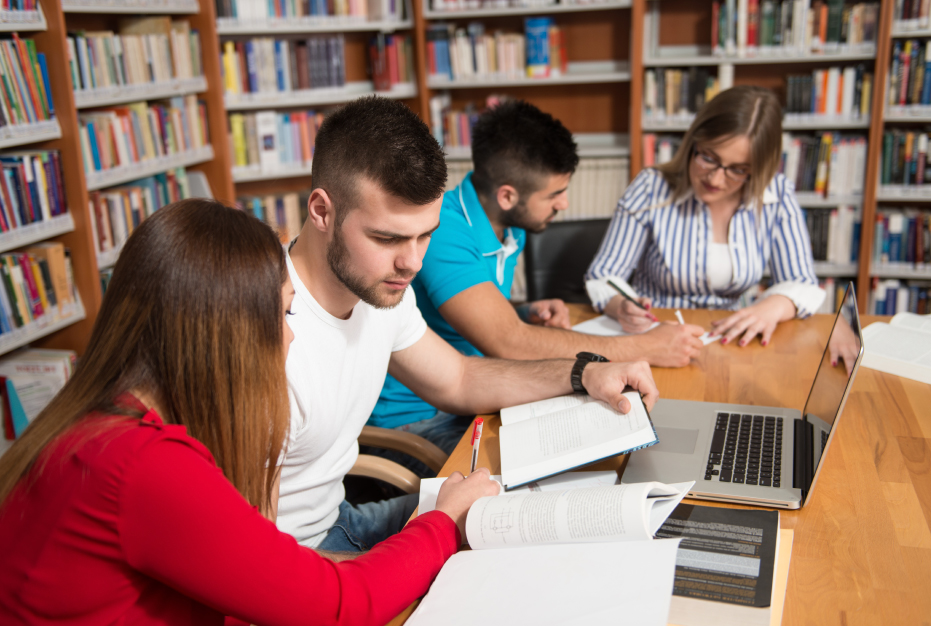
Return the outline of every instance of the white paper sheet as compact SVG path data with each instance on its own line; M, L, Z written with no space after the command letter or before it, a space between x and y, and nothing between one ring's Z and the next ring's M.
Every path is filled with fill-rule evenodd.
M572 330L586 334L602 336L627 336L633 334L625 332L619 323L615 320L605 315L602 315L580 323L572 327ZM651 330L660 324L656 322L643 332Z
M655 541L539 546L499 550L467 551L456 554L446 563L426 596L408 621L407 626L511 626L529 624L536 626L615 626L626 624L641 626L666 626L672 594L678 538Z

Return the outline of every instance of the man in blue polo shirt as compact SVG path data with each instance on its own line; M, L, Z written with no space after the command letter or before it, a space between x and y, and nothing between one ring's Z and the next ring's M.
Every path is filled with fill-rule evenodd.
M440 214L441 226L433 235L421 269L412 283L419 309L430 328L463 354L527 360L574 356L580 351L596 352L614 361L647 360L653 365L682 366L700 350L702 329L698 326L663 324L648 333L627 337L598 337L570 331L568 307L560 300L542 300L514 308L509 301L517 258L526 242L526 231L542 232L559 211L568 208L567 189L579 160L572 134L555 118L524 101L508 101L482 114L472 132L473 169L458 187L445 193ZM389 375L368 424L401 429L426 437L449 454L458 442L473 418L439 412Z

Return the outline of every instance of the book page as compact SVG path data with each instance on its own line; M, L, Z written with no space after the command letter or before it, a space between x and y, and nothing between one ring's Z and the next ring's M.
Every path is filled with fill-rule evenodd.
M578 545L532 546L509 550L462 551L452 556L443 567L427 594L407 622L407 626L480 626L503 625L564 626L568 625L603 626L623 624L642 626L666 626L672 597L676 552L679 540L652 541Z
M890 323L891 325L905 329L927 333L931 334L931 315L920 315L912 313L904 312L894 315Z
M470 509L466 524L466 534L472 550L563 543L588 543L610 541L647 540L652 537L643 514L644 505L651 482L538 493L512 493L479 499Z
M580 406L586 403L595 401L592 397L586 394L570 394L501 409L500 413L502 425L506 425L575 407Z
M597 460L657 441L654 430L638 393L633 391L624 394L631 403L632 410L625 416L603 402L592 402L537 418L501 427L499 434L502 474L506 488L513 487L567 470Z
M570 472L531 483L515 489L509 493L553 491L599 486L608 486L618 484L617 471L581 471L579 472ZM420 484L418 516L435 509L437 497L441 486L446 481L446 477L439 477L435 478L422 479ZM501 475L492 475L491 479L501 483Z
M931 334L926 334L901 325L892 325L881 323L873 323L864 330L865 356L876 355L890 357L903 362L931 367ZM870 367L868 359L864 358L864 366Z

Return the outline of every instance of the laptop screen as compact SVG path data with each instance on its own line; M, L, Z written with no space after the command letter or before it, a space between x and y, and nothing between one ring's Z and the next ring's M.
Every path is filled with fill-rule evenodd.
M862 338L855 294L851 282L840 301L836 318L811 389L804 411L804 420L813 426L809 431L812 437L811 446L812 479L808 485L802 485L803 492L809 491L817 476L821 460L829 444L833 428L840 415L862 354Z

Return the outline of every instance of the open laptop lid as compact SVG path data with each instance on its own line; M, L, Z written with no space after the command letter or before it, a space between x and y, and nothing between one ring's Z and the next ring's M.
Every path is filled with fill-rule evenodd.
M803 410L804 446L796 445L796 475L802 483L798 485L802 490L803 504L814 487L825 457L837 430L836 426L850 391L864 353L861 329L853 283L848 286L838 308L836 317L807 401ZM813 434L822 430L829 430L827 440L823 445L820 437ZM800 474L799 464L804 464ZM796 430L796 437L800 434L801 430ZM800 450L804 454L798 459Z

